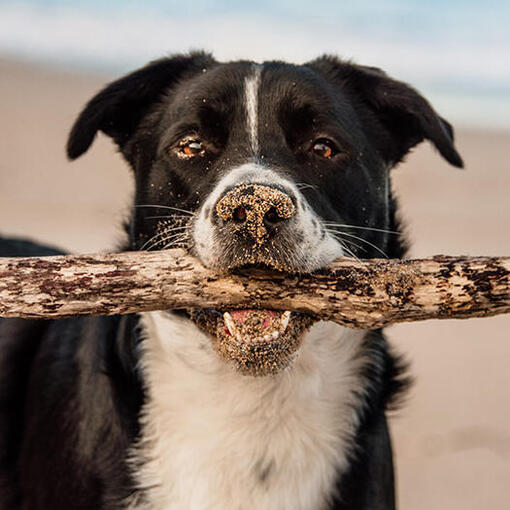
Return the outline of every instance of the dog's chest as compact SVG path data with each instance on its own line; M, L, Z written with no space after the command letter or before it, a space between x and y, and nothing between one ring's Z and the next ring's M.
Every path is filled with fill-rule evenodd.
M142 440L134 452L135 475L144 495L140 507L161 510L187 509L306 510L325 508L338 474L346 467L356 420L354 404L364 383L360 374L363 361L358 352L363 333L346 331L338 326L324 323L317 324L307 337L293 366L277 376L256 378L240 375L224 365L212 350L209 339L189 321L168 317L161 313L150 313L144 317L146 332L142 368L148 395L142 418Z

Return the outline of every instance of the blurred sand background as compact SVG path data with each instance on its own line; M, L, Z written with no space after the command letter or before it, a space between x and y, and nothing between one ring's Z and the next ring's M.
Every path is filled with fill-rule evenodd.
M403 409L392 419L400 508L416 510L445 509L507 509L510 504L510 329L510 316L460 321L433 321L395 326L387 330L393 345L410 360L416 382ZM112 249L122 237L119 225L129 207L132 184L129 171L109 140L100 135L88 154L73 163L66 161L64 150L68 130L82 106L112 75L72 74L0 58L0 232L4 235L26 236L76 252L89 252ZM437 254L510 255L510 162L509 157L510 131L470 131L459 129L457 133L457 146L466 163L465 172L449 167L426 143L419 147L394 173L394 182L413 247L411 255L416 257Z

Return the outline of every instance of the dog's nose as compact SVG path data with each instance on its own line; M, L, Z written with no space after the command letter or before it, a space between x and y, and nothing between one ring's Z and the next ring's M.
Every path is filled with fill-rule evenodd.
M265 185L264 184L242 184L227 192L216 204L216 211L219 217L225 222L238 225L245 232L258 244L263 244L270 236L280 222L287 220L295 214L296 208L290 196L281 190Z

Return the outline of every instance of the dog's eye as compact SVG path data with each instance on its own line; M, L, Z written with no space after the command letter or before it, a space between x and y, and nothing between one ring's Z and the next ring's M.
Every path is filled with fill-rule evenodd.
M177 155L184 158L190 158L195 156L204 155L205 151L205 147L201 140L194 138L183 138L179 143L177 147Z
M334 157L338 152L333 142L327 139L319 139L314 141L311 149L314 154L318 156L326 159L330 159Z

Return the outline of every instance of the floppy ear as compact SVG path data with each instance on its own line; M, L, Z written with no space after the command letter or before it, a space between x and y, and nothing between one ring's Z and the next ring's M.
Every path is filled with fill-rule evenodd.
M407 84L391 79L382 70L372 67L359 66L348 62L343 62L336 58L324 56L308 64L312 68L320 71L335 82L340 84L343 91L356 101L366 105L382 126L390 134L390 140L380 140L378 149L389 162L396 163L414 146L425 139L430 140L446 160L455 167L463 167L463 161L454 146L453 130L450 124L436 113L425 98Z
M209 55L201 52L161 59L150 63L144 67L113 82L108 85L89 101L75 122L69 136L67 146L67 154L70 159L76 159L86 151L92 143L97 132L101 131L112 138L121 147L132 135L144 115L155 102L174 84L179 80L214 64L214 59Z

